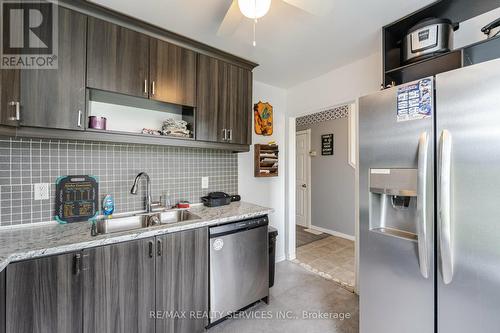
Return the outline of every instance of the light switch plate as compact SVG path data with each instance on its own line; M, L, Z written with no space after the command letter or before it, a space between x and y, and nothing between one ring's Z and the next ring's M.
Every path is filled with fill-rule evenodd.
M208 189L209 185L209 177L202 177L202 186L201 184L202 189Z
M38 183L34 184L34 200L48 200L49 198L49 192L50 184L46 183Z

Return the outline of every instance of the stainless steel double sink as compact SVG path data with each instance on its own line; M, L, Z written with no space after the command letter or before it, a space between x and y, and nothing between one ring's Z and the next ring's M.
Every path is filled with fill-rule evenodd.
M99 219L96 222L98 233L103 234L118 232L151 227L170 224L187 221L192 221L201 219L198 215L194 214L187 210L177 209L171 209L169 210L157 211L149 213L143 213L127 215L120 215L120 217L116 217Z

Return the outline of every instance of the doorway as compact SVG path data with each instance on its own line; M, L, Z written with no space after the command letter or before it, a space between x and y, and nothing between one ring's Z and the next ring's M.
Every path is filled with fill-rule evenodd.
M350 161L356 150L352 139L351 122L349 112L352 106L347 105L296 118L295 145L295 205L296 261L306 268L324 277L335 281L350 291L354 291L356 274L355 243L355 232L356 216L355 212L356 174L356 166Z
M296 132L296 224L304 228L309 228L310 224L310 202L311 198L310 191L310 144L311 130L305 130Z
M311 177L311 132L310 128L305 130L296 132L296 217L296 247L298 248L327 237L327 234L311 229Z

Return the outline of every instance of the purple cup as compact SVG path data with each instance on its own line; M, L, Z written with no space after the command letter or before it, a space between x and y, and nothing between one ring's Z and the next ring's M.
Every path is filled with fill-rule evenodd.
M106 118L104 117L93 116L89 116L89 128L95 129L106 130Z

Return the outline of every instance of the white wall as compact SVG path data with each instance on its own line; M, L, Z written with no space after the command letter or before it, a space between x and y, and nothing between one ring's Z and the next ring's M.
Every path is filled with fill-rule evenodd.
M278 234L276 254L277 261L285 260L285 171L286 167L285 162L286 157L285 138L285 114L287 105L286 102L286 91L269 85L254 81L253 88L253 102L268 102L273 106L274 116L274 130L272 136L264 136L256 135L252 128L253 135L252 140L252 144L265 143L271 141L275 141L279 146L279 162L278 177L262 178L258 178L254 177L254 153L252 145L250 152L238 154L238 187L242 200L272 208L276 211L270 215L270 224L274 227L278 229Z
M308 114L321 110L327 107L353 102L359 97L378 90L382 81L382 63L380 50L370 56L340 68L327 73L319 77L305 82L291 88L287 92L288 115L293 116Z
M287 92L286 100L287 104L287 129L286 138L289 143L287 153L289 157L289 173L287 177L286 191L287 201L287 226L295 226L295 179L294 175L295 171L295 117L320 111L326 108L349 103L353 104L353 109L357 111L357 101L360 97L379 90L382 79L382 59L380 50L375 50L372 55L291 88ZM295 228L291 227L287 240L288 250L288 259L295 259L295 250L293 246L295 235ZM358 279L359 247L360 242L356 241L356 279ZM355 208L355 236L358 237L358 212ZM356 169L355 178L355 189L357 193L359 173ZM356 193L355 198L355 206L358 206ZM355 291L357 292L358 281L356 281Z

